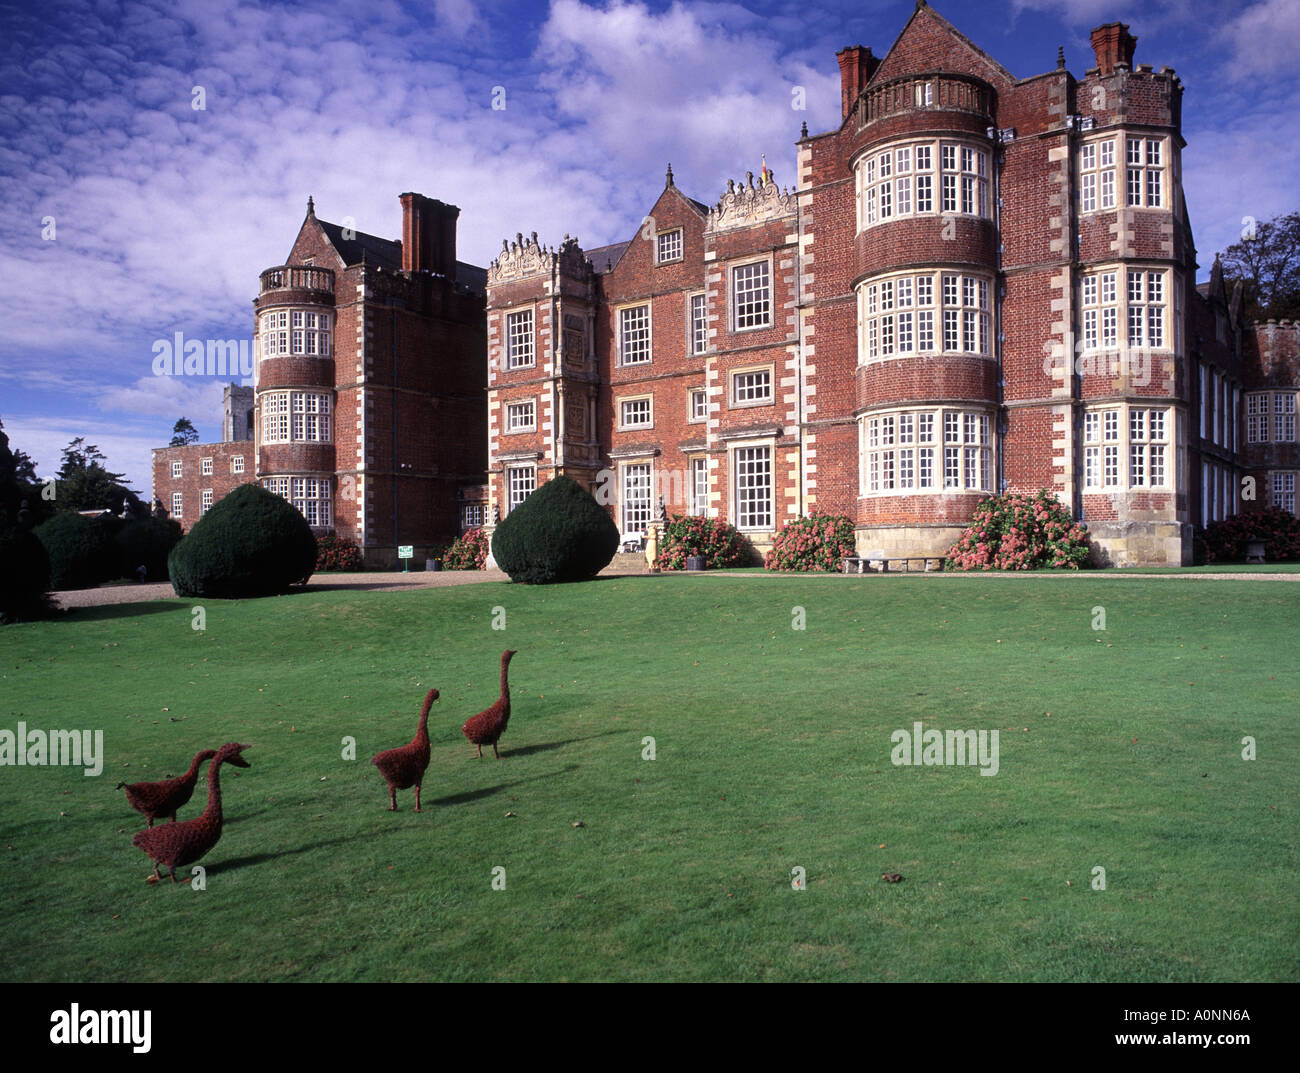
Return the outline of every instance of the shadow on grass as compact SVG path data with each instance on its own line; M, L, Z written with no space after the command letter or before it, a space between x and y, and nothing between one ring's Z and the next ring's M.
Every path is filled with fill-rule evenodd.
M262 864L328 847L341 845L362 840L372 841L374 838L398 832L399 827L361 832L350 836L324 840L276 852L264 852L222 861L207 868L208 875L215 875L230 870Z
M546 752L580 742L626 733L625 731L611 730L599 734L589 735L585 737L568 739L562 741L543 743L516 748L512 748L502 753L501 758L526 756Z
M58 621L72 619L79 622L125 618L156 613L189 613L190 603L186 603L175 597L169 597L135 603L120 603L73 607L65 609L46 621Z
M469 791L431 800L429 804L439 806L451 806L488 798L510 788L568 773L578 770L578 765L571 763L558 771L528 777L477 790Z

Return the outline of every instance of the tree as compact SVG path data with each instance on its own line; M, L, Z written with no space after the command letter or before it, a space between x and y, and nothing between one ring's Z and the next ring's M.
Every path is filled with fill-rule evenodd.
M123 474L111 472L103 464L107 460L97 446L86 444L83 437L77 437L62 451L62 465L58 473L56 489L56 504L59 510L107 510L119 516L128 506L133 514L139 510L138 493L129 489L122 483L125 479Z
M558 476L547 482L511 511L497 527L492 538L492 552L498 564L515 582L535 584L584 580L593 577L610 562L619 544L619 531L608 514L582 486L567 476Z
M1240 239L1221 254L1224 275L1231 291L1231 281L1240 280L1244 286L1243 314L1248 320L1287 319L1300 318L1300 212L1294 212L1266 222L1247 221Z
M178 419L173 428L173 435L169 443L169 447L186 446L199 442L200 437L198 431L189 419L183 416Z

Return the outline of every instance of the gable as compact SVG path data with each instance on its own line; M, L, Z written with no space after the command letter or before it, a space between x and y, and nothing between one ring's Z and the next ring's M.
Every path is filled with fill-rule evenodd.
M1016 81L1015 77L1000 64L972 42L922 0L868 83L874 85L917 73L939 70L973 75L999 87L1008 87Z

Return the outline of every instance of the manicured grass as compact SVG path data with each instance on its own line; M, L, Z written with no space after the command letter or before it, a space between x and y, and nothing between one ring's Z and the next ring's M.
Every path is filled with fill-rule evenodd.
M60 621L0 629L1 727L103 728L108 762L98 779L71 768L0 767L2 980L1262 980L1297 979L1297 593L1290 584L1026 579L1013 585L933 579L638 577L543 588L491 584L400 593L327 591L251 602L206 602L206 631L193 631L190 600L83 609ZM150 864L129 839L144 823L113 784L179 773L196 750L249 741L249 770L223 769L227 832L205 861L207 890L144 883ZM891 764L892 732L925 728L999 730L999 770ZM410 740L424 692L438 686L422 815L404 790L393 814L370 754ZM477 760L459 725L496 699L499 653L519 649L511 669L514 713L498 760ZM181 819L199 815L206 791L203 781ZM791 890L792 868L806 869L807 891ZM1258 759L1241 759L1245 735L1257 739ZM341 759L344 737L356 738L356 760ZM493 868L505 868L506 890L492 890ZM1105 868L1106 890L1092 889L1095 866ZM656 759L642 759L645 737L655 738Z

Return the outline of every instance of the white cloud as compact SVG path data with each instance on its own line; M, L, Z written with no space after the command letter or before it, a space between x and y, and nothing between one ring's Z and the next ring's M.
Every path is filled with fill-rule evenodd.
M1293 82L1297 72L1297 58L1300 54L1300 4L1295 0L1263 0L1239 13L1224 29L1223 34L1232 44L1231 61L1225 69L1225 74L1237 81L1249 80L1255 84L1263 76L1280 72Z

